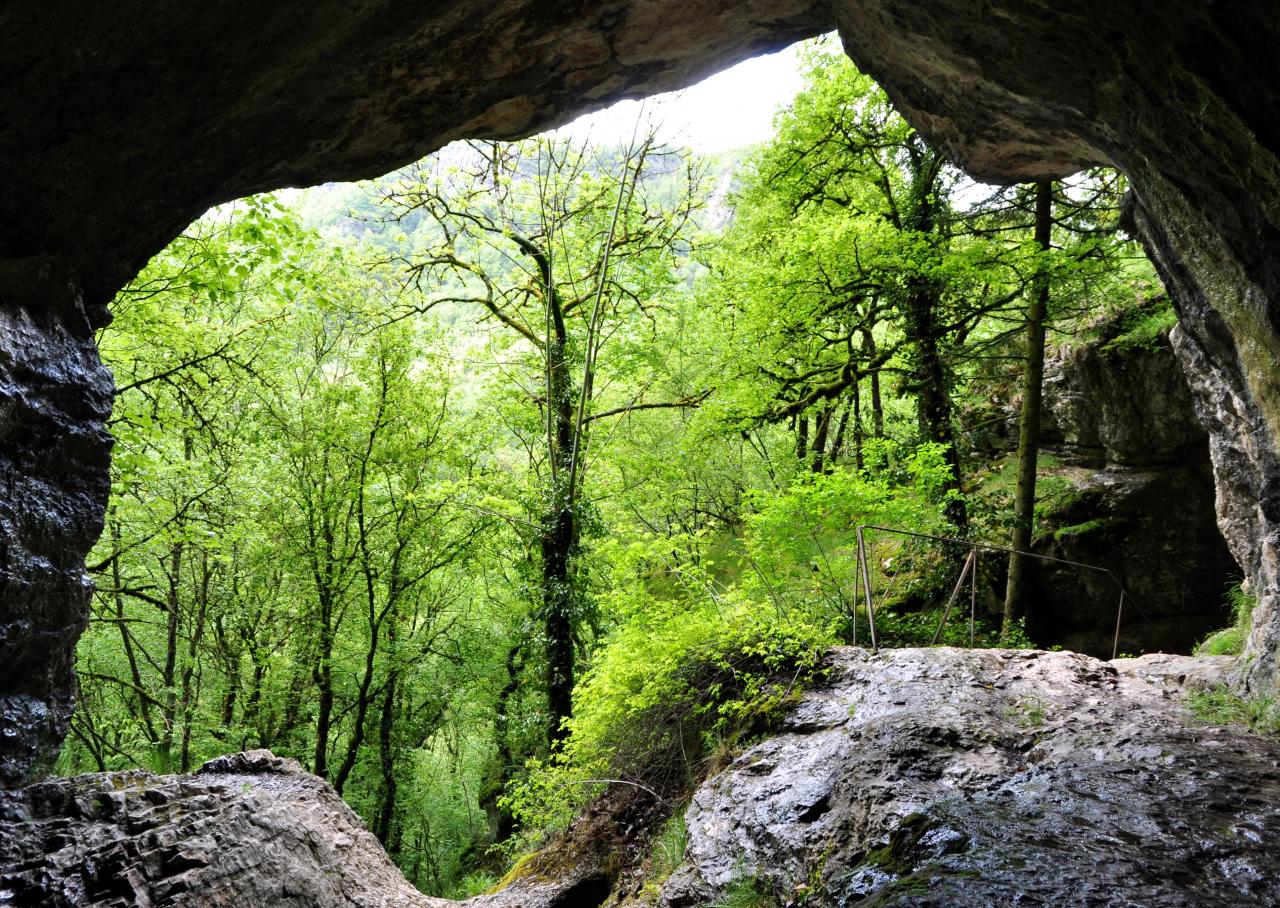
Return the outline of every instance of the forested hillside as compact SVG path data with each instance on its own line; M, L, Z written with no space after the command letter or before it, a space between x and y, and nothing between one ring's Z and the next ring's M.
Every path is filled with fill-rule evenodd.
M654 796L638 826L679 848L678 805L696 782L769 727L816 674L829 645L871 640L856 529L867 524L1027 551L1038 534L1037 490L1041 385L1046 352L1068 357L1091 343L1153 345L1176 321L1145 258L1120 227L1124 180L1101 170L1063 182L995 188L973 184L928 145L837 49L818 41L806 51L806 85L762 147L709 160L664 144L642 119L628 142L609 147L557 136L458 144L372 183L227 203L196 222L118 296L99 344L116 377L112 503L90 569L97 583L91 625L79 646L80 705L57 769L65 773L134 767L185 772L222 753L262 747L296 759L335 786L423 892L464 896L488 887L519 857L568 824L594 796L635 790ZM879 646L929 644L962 567L964 547L881 533L867 537ZM940 631L947 644L1027 646L1023 559L990 556L973 584L974 628L957 619Z

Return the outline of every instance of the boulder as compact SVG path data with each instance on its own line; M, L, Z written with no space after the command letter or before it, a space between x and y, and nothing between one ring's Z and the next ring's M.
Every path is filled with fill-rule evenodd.
M410 886L357 816L329 786L291 761L261 750L215 759L191 775L162 777L137 770L50 780L0 794L0 904L20 906L97 906L115 908L142 906L192 906L332 908L431 908L449 903L423 896Z
M1280 903L1280 861L1271 845L1280 833L1280 743L1236 729L1201 724L1179 700L1188 688L1221 683L1227 660L1161 656L1105 663L1082 655L1033 651L895 650L877 654L845 648L832 654L832 682L807 694L779 734L751 748L698 790L686 814L689 839L685 862L662 888L662 904L671 908L707 905L746 884L788 903L937 906L1044 905L1244 906Z

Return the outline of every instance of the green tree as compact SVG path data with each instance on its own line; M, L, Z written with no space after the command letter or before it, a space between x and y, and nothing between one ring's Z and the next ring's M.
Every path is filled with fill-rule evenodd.
M962 532L967 525L953 399L967 340L986 315L1007 307L1019 292L989 242L971 232L950 201L960 177L893 109L884 93L842 56L821 47L809 54L805 89L778 122L778 134L752 163L734 205L738 216L712 261L715 291L724 295L736 328L731 356L740 364L736 406L739 422L791 420L796 429L796 453L819 471L851 440L855 463L863 464L863 439L885 435L884 375L893 375L914 404L917 438L943 449L952 475L945 489L949 521Z
M644 356L633 341L661 309L660 293L675 283L674 259L684 248L699 201L697 172L685 157L660 147L651 132L615 154L540 137L521 143L475 142L453 147L411 169L385 195L398 216L422 215L431 225L405 265L425 300L410 307L418 313L449 304L473 307L506 333L505 352L524 368L503 374L527 403L515 421L540 485L534 518L539 569L537 596L543 631L548 740L554 745L563 738L563 722L571 713L576 657L590 613L580 557L583 531L594 511L583 488L595 450L593 430L599 421L646 409L695 406L701 397L656 401L647 398ZM654 173L675 173L674 180L655 181Z

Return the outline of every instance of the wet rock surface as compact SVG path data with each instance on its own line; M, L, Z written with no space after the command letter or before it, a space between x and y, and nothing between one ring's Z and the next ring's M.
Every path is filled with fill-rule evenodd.
M0 788L19 784L60 745L68 726L76 691L72 665L75 645L87 621L91 587L83 560L100 533L109 489L108 460L111 442L105 428L113 395L111 376L98 359L89 322L73 281L46 263L28 263L30 268L0 270ZM58 303L35 314L21 306L24 293L38 288Z
M139 771L100 774L45 781L20 790L0 793L0 904L20 906L235 906L289 906L325 908L427 908L451 904L422 896L409 885L353 811L324 782L264 750L215 759L191 775L162 777Z
M1074 654L1012 651L896 650L874 656L848 648L833 654L833 683L808 693L779 735L752 748L697 792L686 816L690 835L685 863L663 888L663 904L674 907L710 904L743 878L783 895L807 892L821 904L974 906L995 904L1176 906L1277 904L1280 900L1280 861L1271 845L1280 833L1280 744L1233 729L1201 725L1179 701L1187 687L1219 683L1226 661L1157 656L1106 663Z

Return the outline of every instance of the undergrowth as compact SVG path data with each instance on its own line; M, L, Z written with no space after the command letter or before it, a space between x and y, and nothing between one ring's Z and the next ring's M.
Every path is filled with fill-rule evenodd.
M1232 622L1229 626L1206 637L1196 648L1195 653L1199 655L1241 655L1250 629L1253 612L1258 600L1240 584L1230 587L1227 595L1232 614Z
M731 759L741 746L773 729L819 672L823 654L834 641L830 631L797 614L763 613L748 602L717 608L696 608L641 620L620 629L600 654L575 692L575 710L563 750L549 760L529 762L525 773L509 786L503 801L522 824L522 847L534 846L567 827L590 799L612 787L631 787L665 804L669 814L698 781Z
M1213 689L1193 692L1188 698L1188 706L1200 720L1210 724L1223 725L1242 725L1259 734L1280 738L1280 706L1273 697L1247 698L1237 695L1223 684Z
M709 908L771 908L779 903L767 886L762 881L752 877L743 877L729 886L725 893Z
M945 611L942 606L921 611L900 613L890 608L876 609L876 622L880 647L888 648L928 647ZM1010 639L1002 643L1000 639L1002 615L990 613L980 605L977 611L972 645L976 648L1000 648L1031 649L1036 647L1025 632L1025 620L1018 620L1013 627ZM969 608L969 592L966 587L952 611L937 644L943 646L970 647Z

